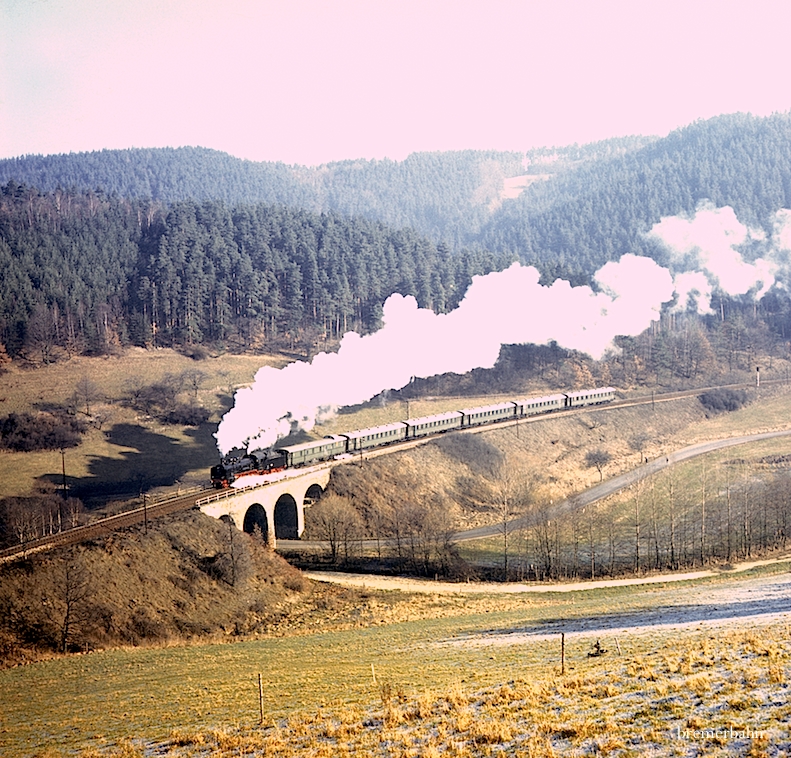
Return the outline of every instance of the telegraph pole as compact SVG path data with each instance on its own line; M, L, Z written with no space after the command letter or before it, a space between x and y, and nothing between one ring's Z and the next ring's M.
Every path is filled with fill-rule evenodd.
M62 447L60 450L62 461L62 497L58 505L58 519L59 523L58 525L59 531L62 531L62 525L63 519L62 515L63 509L63 504L67 498L67 489L65 467L65 451Z
M66 499L67 495L66 473L65 470L65 450L61 447L60 451L62 459L62 480L63 498Z

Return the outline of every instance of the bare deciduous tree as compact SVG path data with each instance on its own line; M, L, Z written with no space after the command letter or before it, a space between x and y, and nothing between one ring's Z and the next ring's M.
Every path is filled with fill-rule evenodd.
M93 618L93 607L91 601L93 594L93 584L83 552L77 549L71 549L64 556L47 561L47 572L38 572L43 583L30 589L40 604L41 623L52 643L61 652L66 652L78 643L79 638Z
M352 548L351 544L353 540L358 538L360 533L361 521L358 513L346 498L337 495L333 493L328 493L318 502L310 508L308 534L312 538L328 542L331 563L338 564L342 547L347 560L350 556Z
M506 460L497 465L494 471L494 477L491 483L492 503L498 529L502 539L503 577L504 581L508 580L509 571L510 537L517 528L516 520L523 515L529 502L529 494L530 490L524 472L520 471L513 462Z
M585 457L585 462L588 467L596 468L600 475L600 481L603 481L603 468L610 462L611 458L610 453L601 448L588 451Z
M37 353L42 364L52 363L55 346L55 332L52 314L45 304L36 306L28 322L25 338L25 346L28 353Z
M207 377L207 374L202 370L195 368L190 368L181 373L181 377L184 383L189 387L192 392L194 400L197 400L199 391L201 386Z
M86 374L78 380L75 387L74 398L75 404L84 407L86 416L91 416L91 406L101 398L101 388L92 380Z

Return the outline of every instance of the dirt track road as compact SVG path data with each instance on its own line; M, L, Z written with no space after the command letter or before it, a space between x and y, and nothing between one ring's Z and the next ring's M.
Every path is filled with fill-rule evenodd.
M726 575L736 577L740 574L753 568L783 563L791 561L791 555L778 558L736 564L729 571L709 570L663 574L623 579L598 580L582 582L549 584L511 582L507 583L479 582L456 583L409 577L396 577L373 574L361 574L326 571L303 571L304 576L314 580L354 587L434 594L510 594L533 593L563 593L601 588L676 582Z
M710 441L692 445L648 462L646 464L594 486L572 498L556 504L551 515L553 519L566 515L574 510L582 508L606 497L670 466L695 457L719 450L743 444L791 435L791 430L783 430ZM453 538L456 542L494 536L502 533L502 525L492 525L456 533ZM511 523L516 528L523 525L520 519Z

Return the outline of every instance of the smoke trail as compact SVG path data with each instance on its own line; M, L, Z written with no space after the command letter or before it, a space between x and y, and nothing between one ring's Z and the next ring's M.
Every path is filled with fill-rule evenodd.
M756 299L760 299L773 285L779 272L787 266L787 255L781 251L791 249L791 211L781 210L775 214L773 232L770 239L762 229L749 228L740 222L731 206L716 208L708 201L700 204L692 219L680 216L662 218L652 229L649 236L662 242L671 255L672 266L675 271L674 283L678 296L676 309L683 310L691 307L702 314L710 313L712 292L717 288L729 296L738 296L753 292ZM751 252L752 262L744 259Z
M600 358L617 335L637 335L659 316L662 304L676 297L675 309L693 308L702 314L711 312L711 299L716 288L732 297L752 293L759 300L778 279L791 271L791 210L782 209L775 214L771 236L742 224L731 207L717 208L704 201L692 217L665 217L648 234L663 243L670 253L674 275L650 259L627 255L602 267L595 277L599 292L560 280L547 287L540 285L537 270L515 264L505 271L475 278L458 309L442 316L418 307L414 298L392 295L384 305L383 328L371 335L345 334L337 353L318 354L311 363L297 362L279 370L264 366L256 375L253 385L236 393L234 408L224 417L215 435L222 453L237 447L267 447L297 427L308 431L316 423L332 415L338 407L364 402L385 389L404 387L413 376L424 377L448 372L465 373L474 368L489 368L495 364L502 344L546 343L553 339L562 346Z
M320 353L311 363L295 362L280 370L266 366L258 371L252 386L236 392L234 408L223 417L215 436L223 454L236 447L266 448L297 426L307 430L342 406L364 402L385 389L404 387L413 376L423 377L450 372L462 374L474 368L490 368L495 364L502 344L546 343L553 339L561 346L601 357L616 335L637 335L658 318L662 304L672 299L674 290L670 273L652 260L628 254L602 267L595 276L600 292L585 286L573 287L563 279L542 287L537 269L514 264L507 270L475 278L456 311L441 315L417 307L416 299L395 294L388 298L383 309L383 327L372 335L345 334L337 353Z

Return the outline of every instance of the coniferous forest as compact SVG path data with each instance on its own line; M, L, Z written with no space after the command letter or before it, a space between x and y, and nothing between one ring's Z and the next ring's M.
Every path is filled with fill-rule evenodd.
M40 362L49 362L56 347L72 353L102 354L126 344L145 346L191 346L208 343L241 350L324 343L353 328L368 331L378 327L382 303L392 291L415 296L421 306L443 311L454 308L475 274L487 273L502 264L497 256L479 252L452 253L446 244L435 244L409 229L395 230L375 222L264 205L228 206L221 201L179 202L168 207L152 201L114 199L95 192L58 191L44 194L9 181L0 194L0 337L11 356L23 353Z
M47 362L57 352L97 354L125 345L186 347L205 344L233 350L297 348L308 354L350 329L369 331L378 327L383 301L393 292L415 296L421 306L444 312L458 304L472 276L504 267L515 259L538 267L546 283L562 276L576 285L586 283L602 264L629 252L652 256L665 266L665 253L645 234L664 216L693 213L701 201L732 206L741 222L771 233L772 216L778 209L791 207L791 116L785 113L761 119L739 114L694 123L661 139L638 137L520 153L473 151L415 154L403 161L348 161L315 168L251 162L201 148L114 151L56 156L30 156L0 161L0 340L9 353ZM780 341L791 333L788 292L776 289L754 309L734 300L720 313L757 321ZM522 175L528 187L517 197L501 197L504 180ZM696 330L720 330L723 324L697 319Z
M223 370L200 398L202 370L121 377L112 398L76 367L125 361L66 360L82 355L185 359L238 351L260 366L258 352L308 356L335 347L346 330L368 333L380 327L385 299L393 293L414 296L420 306L446 313L458 306L473 277L504 268L517 260L537 267L545 284L560 277L586 285L603 264L632 252L668 265L669 253L647 234L665 216L691 216L702 203L730 207L767 247L778 210L791 208L791 114L757 118L737 114L695 123L664 138L632 137L518 153L475 151L416 154L401 162L354 160L313 168L243 161L203 148L129 150L0 160L0 375L15 361L13 380L70 372L70 395L36 392L36 401L0 417L0 450L25 486L36 476L37 490L0 499L0 548L77 526L111 498L136 496L145 509L147 492L197 474L203 483L217 454L208 421L239 386ZM325 565L407 571L418 574L552 580L689 568L748 559L786 547L791 511L787 453L773 450L750 461L735 454L694 469L675 467L597 508L571 510L566 519L556 517L552 498L641 461L706 419L742 408L749 392L703 392L664 414L640 408L609 423L591 414L521 438L518 424L500 448L479 435L446 436L431 451L431 464L450 485L435 486L431 476L413 474L424 461L396 458L336 468L326 497L312 507L306 535L331 546ZM388 406L409 417L420 399L509 395L537 386L572 389L608 385L628 390L701 387L742 382L760 363L789 382L791 304L788 251L774 287L760 299L714 291L715 312L666 308L645 333L614 339L618 348L598 362L557 345L504 345L494 368L419 378L348 412ZM85 604L105 630L77 632L51 626L52 586L87 586L69 554L6 574L0 625L0 660L26 655L27 646L60 651L182 636L205 637L230 624L188 604L168 623L152 622L150 595L130 605L126 589L115 607ZM191 549L182 535L202 535L198 513L151 532L151 554L139 559L189 596L219 592L240 629L232 598L259 548L217 521ZM497 524L501 531L483 551L481 574L473 574L451 538L456 529L486 522ZM301 586L279 565L265 570L288 590ZM366 538L377 543L376 565L356 550ZM245 629L258 633L274 616L262 614ZM172 351L123 351L128 346L176 348ZM104 577L104 557L94 557L91 570ZM176 440L164 426L189 428ZM136 571L119 585L140 586ZM509 536L514 517L528 525ZM762 251L742 249L746 260ZM176 607L167 593L161 607Z

